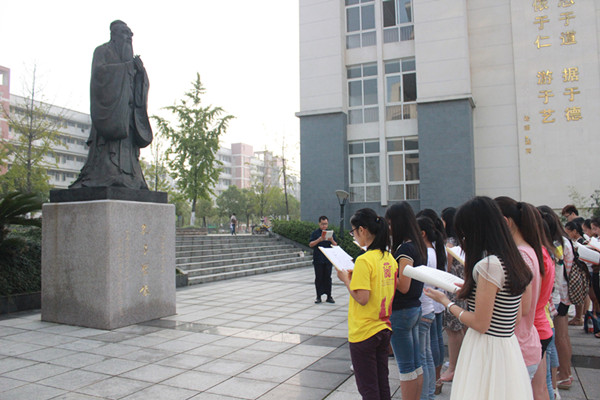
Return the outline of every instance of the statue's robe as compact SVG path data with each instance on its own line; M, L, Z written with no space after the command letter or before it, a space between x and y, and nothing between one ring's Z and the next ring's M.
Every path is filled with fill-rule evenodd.
M93 56L90 95L92 127L87 143L90 148L87 162L82 169L80 175L70 188L115 186L136 189L148 189L139 164L139 149L147 146L151 143L153 136L147 112L147 101L149 82L145 69L138 70L134 68L133 61L123 62L111 41L96 48Z

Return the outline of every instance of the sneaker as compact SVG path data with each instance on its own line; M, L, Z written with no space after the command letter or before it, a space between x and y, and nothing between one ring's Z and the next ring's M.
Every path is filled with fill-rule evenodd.
M317 298L314 303L317 304L322 303L322 302L321 298Z
M327 297L326 301L327 303L331 303L333 304L335 303L334 299L330 296L328 297Z

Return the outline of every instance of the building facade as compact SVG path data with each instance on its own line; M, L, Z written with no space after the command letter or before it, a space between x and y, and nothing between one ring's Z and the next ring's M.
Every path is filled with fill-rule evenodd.
M233 143L230 148L222 145L217 152L217 159L223 163L222 170L217 184L214 189L215 198L217 197L231 186L236 186L240 189L249 189L257 184L263 184L266 186L283 188L283 159L267 150L261 151L254 151L252 145L241 143ZM286 177L289 193L298 198L300 189L297 178L291 174Z
M320 214L340 215L335 190L340 189L350 192L346 218L359 208L370 207L382 215L388 205L407 199L415 209L457 206L475 195L499 196L506 195L522 201L559 208L570 202L569 194L574 191L586 197L600 186L600 178L590 165L600 146L600 138L595 133L600 98L599 72L600 0L452 0L300 0L300 112L302 197L301 202L302 220L315 220Z
M7 140L9 133L9 127L8 122L2 110L10 110L10 69L0 66L0 140ZM6 172L7 168L5 165L0 165L0 175Z
M48 167L48 181L55 189L65 189L76 179L88 156L88 147L86 143L91 129L91 117L87 114L49 104L36 102L35 107L43 108L47 113L47 117L55 120L59 134L58 138L61 143L52 146L52 151L45 156L45 163ZM10 114L18 118L26 112L30 99L10 93L10 69L0 66L0 94L2 107L9 110ZM9 125L7 120L0 115L0 139L7 141L14 140L16 134ZM11 164L10 158L8 164L1 173L10 168Z

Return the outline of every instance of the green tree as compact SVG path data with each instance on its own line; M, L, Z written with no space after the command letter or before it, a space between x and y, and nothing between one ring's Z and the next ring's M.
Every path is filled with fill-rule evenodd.
M267 193L266 198L266 206L268 214L276 217L280 219L287 219L287 215L291 219L299 219L299 202L293 195L289 194L286 195L285 191L281 188L277 187L271 187Z
M286 201L284 192L281 188L277 187L270 187L266 195L267 210L267 214L280 218L287 215L287 208L285 203Z
M48 182L47 169L57 164L47 160L48 156L53 157L54 153L52 149L53 145L60 144L59 128L65 124L63 115L51 114L50 110L51 106L36 99L35 67L30 91L22 103L17 104L10 109L3 108L2 113L14 135L13 139L3 140L2 146L7 155L8 161L11 165L7 173L0 177L0 186L3 193L18 191L25 193L36 193L45 196L51 187Z
M268 193L270 189L270 186L261 181L253 185L252 189L251 201L254 214L261 218L268 215Z
M216 153L219 147L219 138L226 130L229 122L234 116L224 114L222 107L202 106L201 97L205 92L198 73L196 79L192 84L192 88L179 103L165 108L177 118L177 125L173 126L170 122L160 116L153 116L160 130L171 143L166 152L169 167L172 172L172 176L176 179L178 189L192 202L191 217L191 225L195 225L195 212L198 199L208 199L219 176L221 163L216 158Z
M288 194L289 210L289 214L290 220L299 220L300 218L300 201L294 196L290 194Z
M246 226L250 228L250 218L254 215L253 200L252 202L253 196L252 191L245 187L242 191L242 200L240 208L241 208L241 212L240 216L244 216L246 220Z
M169 203L175 205L175 212L178 219L182 221L180 226L185 226L185 221L190 221L191 217L191 208L187 199L185 195L175 191L169 191L168 193Z
M225 217L231 215L233 212L237 215L241 215L245 212L246 200L243 192L235 185L231 185L229 188L222 192L220 196L217 197L216 202L220 215Z
M142 168L143 175L146 180L150 190L165 192L172 190L172 186L169 180L169 172L167 167L163 141L159 132L156 133L152 142L148 147L150 151L150 155L149 160L144 159L140 164Z
M207 218L213 217L216 213L216 209L214 207L212 199L207 199L201 198L198 202L196 206L197 212L197 216L202 217L202 226L207 228Z
M250 227L250 220L254 213L254 204L253 206L254 193L249 189L245 188L240 190L237 186L232 185L219 196L216 201L219 214L223 217L229 217L233 212L240 218L244 217L247 227Z

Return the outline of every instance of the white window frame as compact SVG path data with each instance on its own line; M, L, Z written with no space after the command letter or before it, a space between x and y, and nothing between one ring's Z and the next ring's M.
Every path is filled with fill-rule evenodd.
M348 103L348 125L356 124L379 122L379 98L377 64L375 63L347 66ZM351 85L360 82L361 100L359 105L351 105L352 98L351 95ZM367 82L375 87L375 96L374 94L375 103L365 104L365 89ZM351 77L351 71L356 71L360 68L360 76L355 76ZM374 73L364 71L371 71L374 67Z
M414 75L415 85L415 91L417 90L416 81L416 65L414 57L400 59L390 60L384 61L385 96L386 112L385 110L386 121L409 119L417 119L417 103L418 93L414 100L405 101L404 80L405 76ZM400 88L401 92L398 100L389 100L392 96L388 80L400 77ZM395 66L397 66L398 71L387 72Z
M348 172L348 177L350 193L350 202L355 203L376 202L381 203L381 182L380 161L381 153L379 140L359 140L348 142L349 155ZM376 157L375 170L380 179L376 181L367 181L367 170L366 159ZM362 160L362 182L352 183L353 176L352 171L353 160L358 160ZM362 152L351 154L351 146L362 145ZM371 190L375 197L367 197L367 190ZM367 152L367 145L377 151L371 151Z
M346 40L346 49L359 48L377 45L376 35L375 13L376 11L374 0L345 0ZM354 11L358 11L358 15L360 28L358 30L350 31L349 32L348 13ZM373 16L373 27L371 28L364 29L363 24L363 16L367 9L371 9Z
M385 26L385 15L382 15L383 41L385 43L414 40L414 25L413 4L413 0L383 0L382 5L382 13L385 13L385 4L389 2L393 3L395 13L394 17L395 21L394 25ZM400 10L402 5L406 8L407 1L410 5L409 9L409 21L405 22L400 22Z
M417 155L417 160L419 160L418 156L419 152L418 147L418 136L405 136L407 137L389 138L386 139L386 154L388 166L387 177L388 175L388 201L416 200L420 200L420 169L417 168L419 179L407 179L406 155ZM392 174L390 170L393 164L390 160L390 156L397 156L402 155L402 180L392 180ZM402 194L401 198L392 198L392 194L396 190L392 190L391 186L397 186L402 185ZM402 145L401 150L389 150L389 143L392 141L401 141ZM410 141L417 141L416 149L406 149L406 141ZM410 190L413 190L416 189L416 195ZM410 185L410 188L406 188Z

